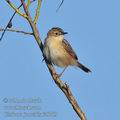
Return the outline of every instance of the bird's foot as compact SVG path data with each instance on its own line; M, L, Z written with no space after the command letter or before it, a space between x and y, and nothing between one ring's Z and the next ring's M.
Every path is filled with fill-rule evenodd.
M61 77L63 75L61 74L53 73L54 77L57 79Z

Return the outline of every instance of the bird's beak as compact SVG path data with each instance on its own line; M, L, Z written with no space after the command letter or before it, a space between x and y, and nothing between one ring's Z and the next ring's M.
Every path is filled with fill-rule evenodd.
M68 32L63 32L63 34L68 34Z

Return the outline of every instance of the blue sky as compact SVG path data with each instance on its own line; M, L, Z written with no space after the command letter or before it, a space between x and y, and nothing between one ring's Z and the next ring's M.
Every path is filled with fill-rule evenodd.
M120 0L102 0L98 1L94 0L88 0L84 1L82 0L72 1L66 0L60 9L58 13L55 12L60 3L60 0L45 0L42 4L40 16L39 21L37 25L43 42L45 38L47 31L52 27L57 26L62 28L69 33L65 37L72 45L81 63L82 63L89 67L93 71L91 74L87 74L78 69L79 68L70 67L67 69L62 77L62 81L68 83L73 93L79 104L82 108L86 115L88 120L109 120L120 119L119 113L120 103L120 97L119 93L120 89L119 84L120 86L120 57L119 53L120 49L120 18L119 14L120 8ZM22 118L20 117L19 119L26 119L33 120L37 119L44 120L53 120L68 119L79 120L79 119L64 95L58 88L53 81L44 62L42 62L42 55L37 44L32 36L23 35L14 33L6 32L6 33L3 39L0 43L0 104L1 108L0 111L0 115L2 120L18 120L16 117L12 118L8 117L7 119L4 115L5 110L3 106L12 104L5 104L3 101L4 98L10 99L11 98L35 98L39 97L42 101L40 104L41 108L40 112L56 112L56 117L43 117L33 118L35 117ZM8 5L5 1L0 1L0 28L5 27L7 23L13 12L13 11ZM23 18L18 15L17 14L13 21L13 28L27 31L31 31L28 23ZM31 7L32 14L34 13L33 9L35 8L36 2ZM59 74L62 70L61 68L55 67Z

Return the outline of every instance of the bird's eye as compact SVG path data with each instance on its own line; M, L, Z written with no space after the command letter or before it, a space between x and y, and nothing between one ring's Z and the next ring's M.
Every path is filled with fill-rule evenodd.
M58 35L58 33L56 33L54 34Z

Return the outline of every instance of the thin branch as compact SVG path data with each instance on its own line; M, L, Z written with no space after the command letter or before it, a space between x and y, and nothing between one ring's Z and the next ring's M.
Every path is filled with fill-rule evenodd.
M6 32L7 31L12 32L21 33L27 35L33 35L33 33L28 32L19 30L13 29L6 29ZM1 28L0 27L0 31L4 31L5 29Z
M65 0L62 0L56 11L57 13L58 11L62 5L64 1Z
M12 19L13 19L16 13L16 11L15 11L9 21L2 34L0 38L0 42L1 41L4 35L6 30L7 30L7 26L8 27L11 22L12 24ZM19 9L22 5L22 4L17 8Z
M31 2L30 1L30 0L28 0L27 4L27 8L28 10Z
M38 0L38 3L35 16L34 21L35 25L36 24L39 17L41 4L42 2L42 0Z
M6 0L7 3L20 15L25 18L27 18L27 15L23 13L17 8L16 7L10 0Z
M86 120L85 114L83 113L77 102L72 94L72 91L71 93L70 89L67 84L62 83L62 82L58 76L54 68L51 64L47 63L46 59L45 61L47 66L50 72L53 79L56 84L63 92L66 96L68 100L77 114L81 120ZM32 29L35 39L38 44L40 49L41 49L41 50L43 54L43 45L41 40L40 37L38 30L36 26L32 20L31 16L27 8L26 7L25 2L24 4L24 0L21 0L21 1L23 5L24 10L26 14L28 17L28 19L27 19Z

